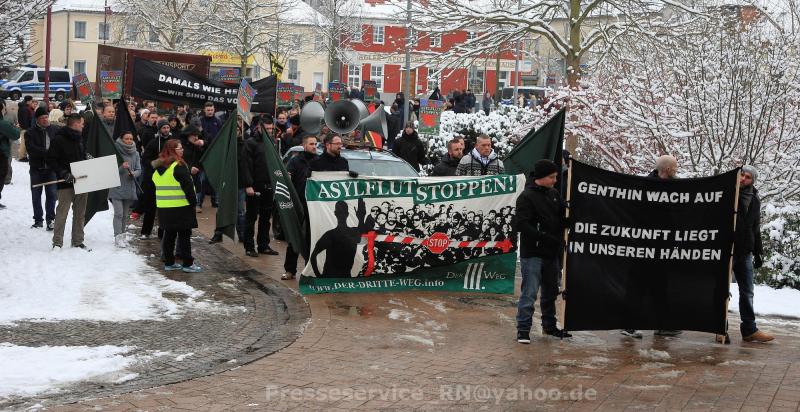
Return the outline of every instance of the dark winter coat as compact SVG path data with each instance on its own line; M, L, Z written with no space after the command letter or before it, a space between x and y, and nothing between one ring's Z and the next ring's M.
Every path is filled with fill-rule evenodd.
M158 129L154 126L148 125L143 125L139 131L139 135L141 143L141 148L146 148L149 143L153 140L158 133ZM147 166L144 167L150 169L149 162L145 162Z
M5 120L1 115L0 118L0 151L6 159L11 157L10 151L11 141L19 140L20 136L20 129L12 125L9 121Z
M407 162L419 173L421 163L422 164L427 164L428 162L425 144L420 140L416 130L410 135L404 132L398 140L396 141L392 150L394 154L405 160Z
M151 162L157 159L166 141L172 137L172 135L163 136L159 132L156 137L152 138L147 144L144 149L141 158L141 160L144 165L143 169L145 178L149 180L152 175L153 171L152 167L150 167Z
M17 117L20 128L26 129L32 127L34 124L34 111L30 107L28 103L23 101L18 104L18 110Z
M516 212L513 224L515 231L520 232L520 258L537 257L549 259L556 258L560 252L565 224L565 205L558 191L554 189L536 185L532 181L518 198L516 204Z
M753 193L749 208L745 208L743 201L739 200L736 221L736 228L734 238L734 256L745 256L750 253L757 255L763 255L763 250L761 237L760 216L761 205L757 190L753 187Z
M402 125L403 121L401 111L396 112L391 114L386 117L387 123L387 145L392 148L397 139L402 129Z
M178 164L174 169L174 177L180 184L181 189L190 205L186 206L173 208L158 208L158 213L159 225L162 229L174 231L192 229L198 227L195 210L196 202L196 196L194 190L194 186L189 169L184 164ZM163 165L160 159L156 159L150 163L150 167L157 173L164 174L170 165Z
M47 137L49 137L51 144L60 127L52 125L42 128L37 125L25 130L25 148L27 152L31 170L38 170L47 168L46 162L47 148Z
M209 117L203 115L200 120L202 130L205 143L207 147L212 143L221 129L223 124L221 120L215 116Z
M333 156L326 151L317 158L310 162L310 171L349 171L349 165L347 160L340 155L338 156Z
M60 179L65 179L71 172L70 163L85 160L87 159L85 146L80 133L66 126L64 126L56 132L55 138L51 142L50 147L47 153L46 162L49 168L55 172L56 176ZM73 184L62 182L58 184L58 189L64 189L73 188Z
M240 159L241 166L240 169L240 180L245 187L261 187L270 183L269 172L267 161L265 144L261 138L251 138L247 139L244 146L244 150Z
M476 98L474 94L472 93L467 93L466 96L466 106L470 111L475 107L476 103Z
M431 174L433 176L456 176L456 172L460 159L454 159L448 154L443 157L440 160L435 166Z
M290 174L293 185L298 195L303 202L306 200L305 193L306 182L311 172L311 163L319 157L314 153L309 153L304 151L290 159L287 165L287 170Z
M453 111L456 113L468 113L467 104L467 100L466 95L462 94L457 94L459 95L454 96L454 106Z

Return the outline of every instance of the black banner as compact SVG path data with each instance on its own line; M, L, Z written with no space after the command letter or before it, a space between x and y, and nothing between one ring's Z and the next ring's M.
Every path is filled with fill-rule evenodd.
M209 101L214 102L217 108L222 109L234 110L238 102L238 96L239 84L231 85L211 80L199 75L135 57L132 90L132 96L147 99L178 104L187 103L193 107L202 107L205 102ZM251 111L258 113L274 113L276 83L273 75L252 83L257 92Z
M738 170L709 178L664 180L619 174L572 161L570 213L570 232L567 245L565 323L568 330L657 329L702 331L723 334L725 329L730 261L733 239Z

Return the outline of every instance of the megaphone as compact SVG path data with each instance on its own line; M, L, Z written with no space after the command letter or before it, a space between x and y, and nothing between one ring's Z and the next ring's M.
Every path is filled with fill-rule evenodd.
M361 132L361 136L365 136L369 131L380 133L383 139L388 139L388 131L386 113L382 104L372 114L361 120L358 127Z
M329 129L335 133L340 134L348 134L357 128L361 120L361 113L357 104L349 100L340 100L329 105L324 112L324 120Z
M364 102L359 99L350 99L351 102L355 104L358 108L360 119L358 120L362 120L368 116L369 116L369 112Z
M304 106L300 116L300 127L306 132L310 134L316 134L321 130L322 124L325 114L325 108L318 102L309 102Z

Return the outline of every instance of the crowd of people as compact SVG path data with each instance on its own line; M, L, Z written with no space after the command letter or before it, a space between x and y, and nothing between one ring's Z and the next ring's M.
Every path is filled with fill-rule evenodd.
M89 250L82 234L88 194L76 194L70 163L88 159L85 145L87 122L97 122L115 143L122 159L119 169L120 186L108 191L108 199L114 210L113 225L114 244L126 248L128 219L141 219L140 239L150 239L157 219L164 269L194 273L203 270L192 255L191 231L198 226L196 214L203 213L207 196L213 209L219 203L199 160L217 137L229 113L218 113L210 101L197 113L186 105L175 105L169 113L157 110L153 101L129 102L126 113L117 113L113 102L105 101L79 115L73 102L42 104L27 97L19 104L16 124L0 118L0 200L5 179L10 172L11 142L24 137L20 157L29 163L34 229L53 231L52 249L62 248L68 214L72 210L71 247ZM337 273L353 266L352 259L327 259L322 272L316 265L316 257L325 250L328 256L353 256L362 230L384 235L424 238L438 231L455 240L514 241L520 250L522 281L517 317L517 341L529 344L534 304L541 288L542 329L545 334L567 338L570 334L556 327L555 301L559 288L561 240L566 224L562 194L553 187L562 172L552 160L537 161L525 190L514 205L484 212L447 204L404 207L390 199L361 212L359 229L346 226L347 208L336 207L340 225L310 247L308 210L304 196L307 179L313 171L349 171L349 164L341 154L344 140L326 128L312 135L300 128L301 106L280 109L274 117L262 114L254 116L248 128L240 119L238 136L239 180L237 235L248 257L279 254L270 247L274 188L268 174L264 135L283 156L291 146L302 146L302 151L288 161L287 169L305 212L305 243L300 251L288 246L285 256L283 280L296 277L298 257L310 260L316 274ZM756 327L753 306L753 269L761 266L760 203L756 188L757 170L746 165L741 176L733 267L740 294L741 333L745 341L767 342L774 338ZM432 167L432 176L477 176L501 174L506 170L492 147L491 137L481 134L472 143L456 137L447 143L447 153ZM435 264L447 264L496 252L489 248L459 248L439 254L428 253L423 246L388 243L377 243L373 252L380 256L378 271L401 273ZM412 121L387 138L387 147L418 170L428 161L424 144L419 138ZM677 162L672 156L659 158L651 179L673 179L677 172ZM388 118L403 119L405 110L419 110L398 93ZM469 91L453 95L453 110L473 109L475 97ZM119 115L131 116L131 129L115 130ZM222 228L217 228L210 243L222 242ZM621 332L629 337L642 338L639 331L627 329ZM677 336L681 331L661 331L655 334ZM727 334L717 338L722 344L730 341ZM325 149L317 155L319 141ZM5 103L0 102L2 114L6 113Z

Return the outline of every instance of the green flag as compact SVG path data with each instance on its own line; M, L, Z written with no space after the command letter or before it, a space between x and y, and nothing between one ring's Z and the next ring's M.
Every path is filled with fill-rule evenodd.
M281 227L286 238L293 250L304 257L309 256L306 247L304 228L304 208L298 196L288 173L272 140L262 130L262 136L265 144L268 170L275 194L274 201L277 208Z
M118 165L124 162L114 141L102 124L102 120L95 115L91 120L88 126L88 131L86 135L86 152L93 158L97 158L112 155L116 155ZM108 193L108 189L88 192L85 216L85 222L88 223L96 212L109 210Z
M212 143L208 146L200 160L209 182L216 192L218 201L218 206L216 216L216 228L222 229L224 234L233 239L238 216L238 141L237 116L234 111L228 118Z
M562 154L566 114L566 108L563 108L538 129L532 130L513 148L503 161L506 173L511 174L524 174L527 176L533 169L534 165L538 160L545 159L549 159L554 161L558 165L562 165Z

